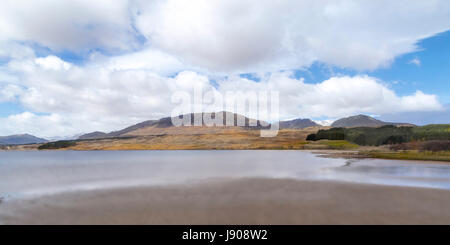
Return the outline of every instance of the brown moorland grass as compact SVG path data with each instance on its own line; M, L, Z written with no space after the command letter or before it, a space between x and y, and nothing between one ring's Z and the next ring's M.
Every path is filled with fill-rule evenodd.
M376 151L364 152L361 154L366 154L368 157L375 158L389 159L404 160L416 160L439 161L446 161L450 162L450 151L437 151L439 152L423 151L411 150L409 151L380 151L382 152Z
M303 149L305 144L308 144L305 140L307 135L315 129L306 129L304 130L280 130L279 134L275 137L268 138L260 137L260 130L229 130L222 132L213 133L169 134L140 136L129 138L102 139L77 142L76 146L66 148L69 150L201 150L236 150L259 149Z

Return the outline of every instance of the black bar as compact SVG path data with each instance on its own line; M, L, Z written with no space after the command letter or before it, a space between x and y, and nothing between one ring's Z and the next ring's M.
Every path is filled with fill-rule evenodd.
M339 242L361 244L372 243L376 242L382 244L396 242L403 244L408 241L429 243L435 239L447 239L450 232L450 226L261 226L257 225L245 226L224 225L216 226L170 226L157 225L153 226L0 226L0 234L3 239L12 238L15 242L23 239L35 241L54 242L61 244L68 242L86 243L97 242L110 242L129 244L155 244L154 242L162 242L170 244L285 244L280 242L296 242L294 244L312 244L326 242ZM215 232L214 240L206 236L206 232ZM254 234L253 239L245 235L245 231L255 231L247 234ZM196 236L201 239L194 239L197 233L202 231L204 236ZM267 231L264 237L260 236L265 232L259 232L259 239L255 234L259 231ZM187 231L190 239L182 239ZM234 239L230 239L230 233L237 234Z

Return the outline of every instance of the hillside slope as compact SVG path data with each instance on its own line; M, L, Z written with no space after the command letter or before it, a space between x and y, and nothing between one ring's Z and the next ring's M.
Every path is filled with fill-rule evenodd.
M183 115L183 119L190 116L190 122L187 126L175 127L172 123L172 117L167 117L157 120L150 120L139 123L118 131L114 131L109 133L95 132L80 136L79 139L108 138L114 137L135 136L170 134L193 134L204 133L202 134L237 131L252 129L259 129L267 127L262 125L269 125L264 122L246 117L235 113L225 112L223 117L222 124L227 126L227 120L231 121L233 126L218 127L213 127L205 125L204 122L198 125L195 123L198 118L203 118L205 115L214 119L218 113L194 113ZM240 122L239 126L235 126L239 121Z
M355 115L357 116L353 116L345 118L340 119L336 121L331 124L331 127L379 127L387 125L406 126L414 126L414 125L406 123L399 123L385 122L366 115Z
M285 121L280 121L280 129L301 129L309 127L313 127L322 126L309 119L300 119L300 118L298 119L291 120Z
M18 134L20 135L0 136L0 145L14 145L27 144L31 144L44 143L48 141L45 139L36 137L32 135L26 134Z

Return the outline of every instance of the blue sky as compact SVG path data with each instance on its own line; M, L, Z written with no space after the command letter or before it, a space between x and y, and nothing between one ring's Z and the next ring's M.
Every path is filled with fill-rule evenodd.
M390 68L377 70L370 74L387 81L399 82L391 86L402 94L407 94L419 89L425 92L430 93L437 94L443 103L450 103L450 32L444 32L427 39L421 40L418 44L421 50L413 53L406 54L396 59ZM420 65L415 65L410 62L414 59L420 60Z
M450 30L425 39L421 40L417 43L419 50L414 52L408 53L398 57L388 66L379 68L372 71L365 71L361 72L350 69L342 69L319 63L315 63L305 71L301 70L296 71L296 77L305 77L307 83L317 83L327 79L335 74L351 75L366 74L376 77L388 83L399 95L406 95L414 92L417 90L438 95L441 101L446 104L450 102ZM415 59L419 60L420 65L410 62Z
M230 91L277 91L280 95L280 119L309 118L325 124L339 118L362 113L386 120L419 124L438 123L450 123L450 3L444 0L411 2L407 0L392 1L311 1L243 1L231 0L226 2L197 0L190 1L166 0L151 3L125 0L109 1L61 1L47 0L34 4L12 1L0 10L0 135L29 133L44 137L64 136L94 131L112 131L142 121L170 115L176 106L169 101L176 91L192 92L193 86L200 85L207 90L223 93Z

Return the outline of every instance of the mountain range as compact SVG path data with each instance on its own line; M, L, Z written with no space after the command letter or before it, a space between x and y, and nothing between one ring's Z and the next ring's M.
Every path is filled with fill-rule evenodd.
M238 122L242 122L243 126L208 127L203 123L195 127L174 127L172 124L172 117L167 117L156 120L148 120L117 131L107 133L98 131L84 134L77 138L82 140L89 139L96 139L135 136L175 134L203 134L224 133L232 131L236 132L257 129L267 128L271 125L265 122L250 118L234 113L228 112L224 112L223 125L226 125L227 119L232 121L234 126ZM415 126L407 123L399 123L385 122L366 115L357 115L337 120L331 124L331 127L378 127L386 125L409 126ZM0 145L7 145L30 144L43 143L48 142L48 140L27 134L13 135L0 137ZM280 121L279 126L280 129L303 129L311 127L323 127L309 119L303 119L299 118L291 120ZM190 113L182 117L191 116L191 125L194 125L196 118L202 118L206 113ZM207 113L213 120L217 113Z
M48 141L45 139L36 137L32 135L26 134L18 134L20 135L0 136L0 145L12 145L31 144L44 143Z
M299 119L301 118L287 121L280 121L279 125L280 129L301 129L309 127L318 127L322 126L309 119Z
M174 127L172 123L172 118L168 117L157 120L148 120L118 131L107 133L97 131L80 136L79 139L86 139L105 138L129 136L152 135L165 133L176 134L183 134L182 130L186 131L186 127ZM192 132L204 133L232 130L247 130L269 128L270 124L266 122L249 118L239 114L228 112L224 112L222 121L223 125L227 125L227 119L230 119L234 123L231 125L235 125L239 122L243 122L243 126L207 127L202 127L206 125L202 122L198 127L190 128L189 131ZM281 121L279 125L280 129L301 129L309 127L321 126L309 119L293 119L295 120ZM190 114L183 115L183 118L190 115L191 121L190 125L195 125L195 117L202 118L206 113L192 113ZM208 113L213 120L217 113Z
M353 116L344 118L337 120L331 124L331 127L379 127L387 125L406 126L415 126L415 125L407 123L401 123L385 122L366 115L355 115L357 116Z

